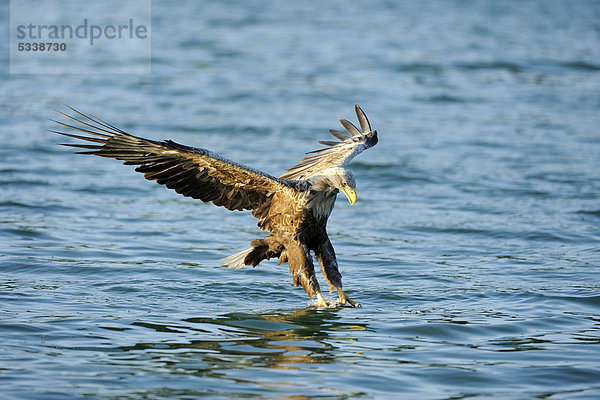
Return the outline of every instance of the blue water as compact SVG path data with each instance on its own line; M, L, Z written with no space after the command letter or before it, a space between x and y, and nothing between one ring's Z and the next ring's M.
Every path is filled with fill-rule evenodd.
M152 9L152 75L8 75L7 41L0 41L2 73L0 84L0 399L149 398L391 398L422 399L497 398L595 399L600 397L600 9L599 1L544 1L510 2L467 1L381 2L154 2ZM246 248L251 239L262 236L249 213L235 213L183 197L149 181L117 161L76 155L58 144L66 140L48 132L64 103L99 116L134 134L208 148L232 159L278 175L329 136L327 128L338 128L337 118L353 119L353 104L362 105L381 141L350 164L358 181L358 203L352 207L341 196L328 225L349 295L363 305L363 309L318 310L311 307L303 289L293 287L286 267L270 263L237 271L221 268L219 259ZM6 27L9 7L3 4L0 19Z

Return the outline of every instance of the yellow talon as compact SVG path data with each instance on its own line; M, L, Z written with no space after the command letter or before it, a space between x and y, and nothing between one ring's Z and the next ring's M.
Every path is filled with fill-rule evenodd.
M316 294L317 300L317 304L315 305L319 308L332 308L336 307L336 304L325 299L320 292Z
M337 288L338 293L339 297L339 304L343 306L347 303L348 303L353 307L360 307L362 306L354 301L349 297L339 288Z
M344 306L348 304L353 307L361 307L361 305L353 300L345 294L342 290L338 288L337 290L339 295L339 300L336 302L329 301L323 297L323 296L319 291L316 295L316 307L321 308L336 308Z

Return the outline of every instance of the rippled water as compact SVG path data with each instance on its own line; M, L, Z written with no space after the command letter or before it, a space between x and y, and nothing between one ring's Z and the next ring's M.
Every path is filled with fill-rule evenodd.
M0 183L0 398L404 398L456 399L466 397L584 399L600 397L600 4L596 1L488 2L484 1L277 3L261 2L232 2L153 3L153 62L151 75L8 75L7 44L2 40ZM340 197L329 226L349 295L364 305L361 309L319 310L311 308L302 289L293 287L286 267L267 262L254 269L224 270L218 260L245 248L251 239L260 235L250 214L231 212L181 197L143 178L114 160L77 156L57 145L64 140L45 131L65 103L92 113L138 135L204 147L277 175L328 136L340 117L353 119L352 105L361 104L380 135L380 143L354 160L359 202L351 207ZM3 5L1 17L4 26L9 12Z

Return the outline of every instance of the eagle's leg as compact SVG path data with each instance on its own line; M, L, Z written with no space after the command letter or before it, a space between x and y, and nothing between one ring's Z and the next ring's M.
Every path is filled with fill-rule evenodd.
M342 291L342 279L341 274L338 269L337 261L333 247L328 238L326 241L315 249L315 253L326 281L329 285L330 293L336 288L339 297L338 304L342 306L348 304L349 304L353 307L360 307L362 306L354 301Z
M286 249L288 257L288 263L290 271L293 277L293 282L296 286L301 285L310 298L317 297L317 307L333 307L335 305L325 299L321 294L319 284L315 275L314 266L310 252L307 246L302 243L286 243Z

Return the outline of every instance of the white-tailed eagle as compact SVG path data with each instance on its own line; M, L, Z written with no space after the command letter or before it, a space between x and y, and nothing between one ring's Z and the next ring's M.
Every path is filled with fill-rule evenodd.
M331 129L330 133L340 141L320 141L326 148L313 152L278 178L228 160L206 149L185 146L169 140L157 141L134 136L98 118L84 114L70 107L72 116L58 111L72 122L56 122L64 127L84 133L84 135L59 131L53 132L89 143L63 145L85 149L77 154L90 154L121 160L127 165L136 165L135 170L144 174L145 179L153 180L181 194L233 210L251 210L261 230L270 232L270 236L250 241L250 248L222 260L228 268L254 267L264 260L278 258L278 265L287 261L295 286L301 285L311 298L316 297L318 306L327 307L349 305L360 306L342 291L342 282L335 253L326 231L327 220L333 209L337 193L342 191L352 205L357 201L355 178L346 165L357 155L376 144L378 139L362 109L356 104L355 109L361 130L343 118L341 123L350 135ZM315 254L331 293L335 288L339 295L339 302L328 302L321 293L315 273L311 252Z

